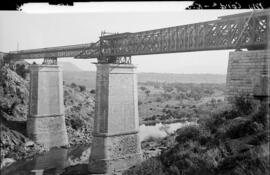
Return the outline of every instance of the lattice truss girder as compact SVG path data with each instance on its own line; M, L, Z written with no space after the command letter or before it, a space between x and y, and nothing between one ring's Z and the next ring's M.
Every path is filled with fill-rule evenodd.
M45 58L50 58L57 57L55 58L70 57L76 57L74 58L81 57L89 57L91 54L92 58L98 58L100 53L99 50L100 50L99 41L95 43L83 44L82 44L67 46L54 47L37 49L33 49L25 50L10 52L8 55L8 59L26 59Z
M224 19L206 22L167 28L149 31L134 33L120 34L108 37L106 36L100 38L101 44L101 53L103 57L110 56L140 55L163 53L184 52L190 51L209 50L230 49L234 49L238 41L241 48L247 48L249 49L267 46L267 15L253 16L249 21L247 16L231 19ZM244 24L248 21L247 27L244 29ZM243 33L240 39L239 38L243 29Z
M267 34L269 31L267 24L269 23L269 11L262 11L251 16L250 13L221 17L220 19L211 21L160 29L134 33L126 33L101 36L99 41L95 43L84 44L69 46L53 47L49 48L25 50L12 52L8 53L8 59L27 59L59 57L92 58L98 58L99 60L118 59L135 55L141 55L167 53L195 51L210 50L233 49L241 48L256 49L261 49L267 47Z

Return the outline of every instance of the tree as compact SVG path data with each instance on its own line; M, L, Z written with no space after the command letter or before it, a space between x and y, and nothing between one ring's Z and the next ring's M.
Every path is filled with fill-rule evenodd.
M145 91L147 88L143 86L142 86L139 88L143 91Z
M145 93L148 97L150 93L150 90L146 90Z
M85 91L86 89L87 88L83 85L79 85L79 88L81 92Z
M73 82L73 84L72 82L70 86L73 88L76 88L77 86L77 84Z
M24 64L17 64L16 67L16 73L22 77L22 78L26 79L26 76L28 72L28 70L26 69Z

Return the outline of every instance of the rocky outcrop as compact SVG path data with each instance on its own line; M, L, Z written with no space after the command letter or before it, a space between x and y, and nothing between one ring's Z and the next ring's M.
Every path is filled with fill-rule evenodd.
M46 151L43 147L29 140L26 134L26 123L28 111L29 82L10 69L7 65L0 68L0 120L1 138L0 142L1 154L1 167L8 165L11 159L16 160L31 156L41 152ZM87 144L91 142L91 135L93 119L94 103L94 94L92 94L86 89L79 86L64 85L64 101L66 109L65 110L65 117L70 145Z
M26 123L28 108L28 99L29 93L28 86L28 82L11 70L6 66L3 66L0 70L0 121L1 139L0 143L1 153L1 167L8 164L7 162L12 162L11 159L15 160L31 156L40 152L46 151L43 147L37 144L32 142L27 138L26 133Z
M70 85L65 85L64 88L64 98L65 112L65 116L70 145L83 144L87 144L91 143L92 139L92 133L94 110L94 96L89 91L74 84Z
M239 106L232 110L220 112L213 114L207 118L204 118L199 121L199 125L192 125L181 128L174 135L170 137L175 138L175 145L163 151L159 156L150 158L141 164L132 168L124 173L128 175L143 175L150 174L169 175L174 174L197 175L203 174L212 175L238 175L249 174L264 175L270 173L269 155L269 114L265 105L259 105L258 108L246 114L243 109L240 110Z
M29 87L28 82L11 70L6 66L2 67L1 66L0 75L0 109L2 116L4 112L6 114L7 114L10 120L14 120L25 121L27 117L28 106Z

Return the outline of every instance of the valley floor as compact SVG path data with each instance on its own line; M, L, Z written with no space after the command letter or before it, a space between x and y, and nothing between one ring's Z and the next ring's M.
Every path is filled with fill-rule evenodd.
M176 175L182 174L187 175L206 174L235 175L250 174L263 175L269 173L269 115L268 106L263 105L249 101L246 97L239 97L235 104L230 105L224 100L225 84L214 84L172 83L152 82L148 81L138 83L140 125L153 125L157 123L194 122L195 124L185 126L163 138L155 137L149 137L141 142L144 158L142 163L128 170L124 174L131 175L135 174ZM7 67L2 67L0 73L0 95L1 163L1 168L21 159L32 157L48 151L41 146L28 139L26 132L26 121L28 109L29 83ZM86 162L90 152L85 148L72 149L78 145L91 145L94 110L94 103L95 91L83 85L78 85L73 82L66 81L64 85L64 99L66 123L71 149L62 149L71 164L67 167L63 165L61 175L85 174L87 170ZM167 133L166 125L161 129Z

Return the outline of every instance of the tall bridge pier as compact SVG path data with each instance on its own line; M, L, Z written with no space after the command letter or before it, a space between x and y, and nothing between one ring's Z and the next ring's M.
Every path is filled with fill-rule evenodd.
M138 103L137 96L137 79L134 65L130 64L97 64L96 85L96 101L93 139L89 164L89 169L90 173L99 174L111 174L120 172L138 163L142 160L141 153L141 149L139 135Z
M267 99L269 104L270 84L270 51L266 49L264 50L260 50L238 51L229 53L229 59L227 71L227 80L226 84L227 98L230 102L234 96L237 96L241 94L248 94L256 99L260 99L266 101Z
M43 65L34 64L30 66L30 85L29 108L29 112L27 120L27 133L29 138L43 145L48 148L68 145L68 139L66 127L65 122L64 110L63 87L63 81L62 70L59 65L41 64Z
M132 33L102 34L97 42L93 43L16 51L10 52L4 57L3 62L20 59L31 59L69 57L84 59L98 58L98 65L97 63L96 106L92 150L89 162L89 169L91 173L100 174L112 174L125 169L141 161L141 151L138 133L138 119L137 88L135 68L125 57L141 55L214 50L247 49L248 51L230 52L227 81L227 95L232 97L242 92L261 98L269 98L269 74L270 66L269 40L270 14L269 10L259 10L257 11L219 17L218 19L204 22L190 24ZM30 138L49 147L66 145L68 142L64 117L62 74L59 65L31 65L31 78L29 114L27 124L28 133ZM56 59L47 59L48 63ZM118 60L125 63L118 64Z

